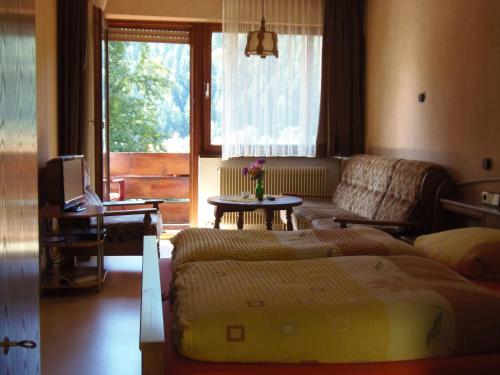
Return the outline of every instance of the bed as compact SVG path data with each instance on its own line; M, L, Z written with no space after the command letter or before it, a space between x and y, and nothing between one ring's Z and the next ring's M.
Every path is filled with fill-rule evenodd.
M180 267L190 262L229 260L242 261L300 260L357 255L420 255L413 247L402 241L395 239L387 233L370 227L356 227L358 228L324 230L318 229L309 229L291 232L285 231L233 230L221 230L205 228L191 228L182 231L170 240L174 246L172 254L172 268L174 273Z
M169 301L161 303L161 291L168 287L172 275L169 260L160 260L162 264L159 268L155 248L149 238L145 238L142 308L141 315L141 349L143 357L143 374L241 374L259 373L268 374L323 374L327 373L346 374L355 374L369 372L373 374L397 374L408 373L417 374L448 373L469 373L473 371L484 373L497 373L500 366L500 353L484 354L472 354L454 357L444 357L399 361L397 356L388 357L391 362L367 363L356 363L314 364L309 362L288 364L262 363L226 363L190 360L179 355L173 348L171 330L173 322L172 306ZM183 268L195 268L202 264L217 264L221 262L195 262L191 261L177 269L180 282L187 271ZM383 269L388 261L385 257L370 255L355 258L369 258L369 262L374 262L374 267ZM311 262L338 262L338 259L324 258L309 260L292 260L284 263ZM433 327L440 314L434 316L426 335L432 337L438 329ZM237 340L242 336L237 330L229 334L229 338ZM254 266L257 262L247 261L242 269ZM434 356L447 355L442 349L435 351ZM496 301L492 306L490 313L496 314ZM490 295L492 294L476 289L474 293ZM494 343L486 350L498 351ZM488 286L496 288L498 283L489 283ZM404 255L393 258L409 258ZM225 261L241 264L241 261ZM234 268L235 264L231 264L229 269ZM468 288L479 288L470 285ZM421 262L429 262L423 258ZM345 264L353 264L352 260ZM163 275L160 279L160 269ZM359 360L367 359L361 356ZM377 266L382 261L382 266ZM492 297L494 301L499 299ZM257 307L257 301L253 301Z

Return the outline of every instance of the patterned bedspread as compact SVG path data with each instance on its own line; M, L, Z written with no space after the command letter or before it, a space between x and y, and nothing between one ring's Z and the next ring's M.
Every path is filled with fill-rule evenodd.
M182 355L196 360L226 362L285 362L289 363L312 362L337 363L406 360L442 356L461 355L500 350L500 295L474 285L452 271L426 258L411 256L357 256L294 261L271 261L249 262L228 261L210 262L191 262L179 267L174 284L176 294L174 332L175 345Z
M266 260L289 260L310 259L351 255L416 255L420 254L414 247L395 239L385 232L372 228L362 228L323 230L305 230L289 232L285 231L223 230L201 228L193 228L182 231L171 240L174 246L172 257L172 266L174 273L179 266L186 263L196 261L231 260L247 261Z

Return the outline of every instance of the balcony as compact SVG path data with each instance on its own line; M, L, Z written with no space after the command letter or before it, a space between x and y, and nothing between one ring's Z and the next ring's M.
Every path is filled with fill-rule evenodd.
M135 152L110 152L110 176L111 180L123 179L123 199L144 198L159 198L166 199L166 203L161 205L160 209L164 226L168 229L186 226L189 222L189 153L157 153ZM111 192L118 192L119 184L111 183Z

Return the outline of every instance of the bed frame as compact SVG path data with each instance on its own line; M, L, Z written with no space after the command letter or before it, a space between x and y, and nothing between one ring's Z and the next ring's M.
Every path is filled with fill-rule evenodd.
M165 374L165 347L164 326L159 266L156 236L144 236L144 243L143 259L142 270L142 288L140 322L140 343L139 347L141 351L142 363L142 375L161 375Z

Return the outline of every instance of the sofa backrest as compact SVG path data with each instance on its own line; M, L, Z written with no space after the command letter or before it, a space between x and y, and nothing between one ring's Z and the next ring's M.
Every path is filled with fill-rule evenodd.
M342 178L334 193L332 201L340 208L370 219L374 219L388 189L392 178L395 167L399 160L398 159L369 155L356 155L350 159L342 175Z
M399 160L396 165L392 177L391 182L377 212L375 220L404 221L410 220L412 214L420 202L422 187L425 176L431 172L443 172L442 168L439 165L427 162L411 160Z

